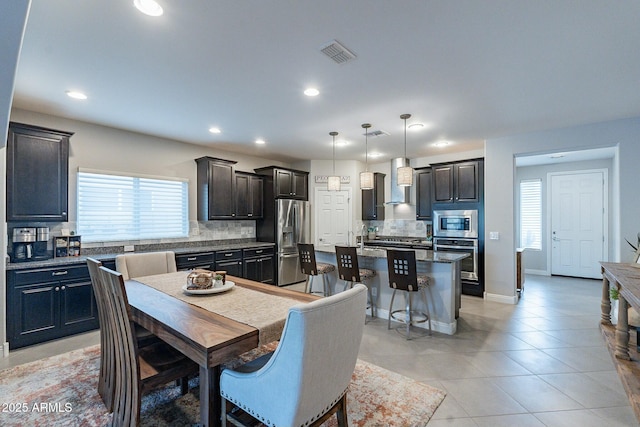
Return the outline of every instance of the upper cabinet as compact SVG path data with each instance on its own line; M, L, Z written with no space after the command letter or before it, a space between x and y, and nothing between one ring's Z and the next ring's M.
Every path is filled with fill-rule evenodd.
M465 202L476 203L481 202L480 190L482 185L481 180L482 176L481 169L483 162L481 159L461 162L435 165L432 166L433 184L433 199L434 203L454 203Z
M258 219L263 217L263 199L264 181L262 176L244 172L235 172L235 198L236 204L235 213L237 219Z
M235 203L234 194L235 182L234 165L238 162L209 157L202 157L195 160L197 164L197 219L200 221L223 219L235 219Z
M429 166L428 168L422 168L416 169L416 219L421 220L430 220L432 217L432 170Z
M49 221L64 222L68 220L68 172L69 140L73 133L10 122L7 142L6 177L6 221Z
M301 200L308 200L308 172L272 166L255 169L255 173L269 177L265 182L265 185L273 185L273 196L276 198L281 198Z
M361 190L362 198L362 220L385 220L384 197L384 182L385 174L379 173L374 173L374 188L369 190Z

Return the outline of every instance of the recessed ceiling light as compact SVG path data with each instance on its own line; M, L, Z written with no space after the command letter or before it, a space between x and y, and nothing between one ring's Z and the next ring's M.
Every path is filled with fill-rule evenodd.
M409 125L408 124L408 129L414 130L420 130L426 126L422 123L414 123Z
M450 144L450 142L448 141L442 140L434 143L433 146L438 147L444 147Z
M266 142L265 141L261 139L258 139L254 142L259 145L264 145Z
M377 152L373 152L368 154L369 157L374 158L380 157L384 154Z
M554 153L556 154L551 154L549 157L553 159L560 158L562 158L566 155L563 153Z
M221 133L221 130L219 128L215 127L211 127L210 129L209 127L209 132L213 134L217 134Z
M87 95L84 94L84 93L76 91L66 91L67 96L72 97L70 98L81 100L85 100L87 99Z
M319 90L315 88L307 88L304 92L305 95L310 97L314 97L318 95L319 95Z
M349 145L349 142L347 140L341 139L339 140L337 140L335 144L337 146L344 146Z
M134 0L133 3L136 8L141 12L149 16L157 17L163 15L163 8L154 0Z

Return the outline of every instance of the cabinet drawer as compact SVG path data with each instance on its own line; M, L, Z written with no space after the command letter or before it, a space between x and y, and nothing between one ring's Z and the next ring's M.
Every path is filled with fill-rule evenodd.
M218 263L220 261L231 260L238 260L242 258L242 252L241 248L236 250L218 251L215 252L215 259Z
M268 255L273 255L274 253L274 248L272 247L262 247L260 248L256 248L244 249L243 252L243 256L246 260L246 258L258 257Z
M176 255L176 264L180 265L191 264L209 264L213 263L214 259L214 252L205 252L207 253L186 254L180 255Z
M75 266L70 266L55 268L32 269L21 271L13 271L14 279L14 285L20 285L38 283L43 283L51 281L57 281L77 279L84 279L89 277L88 269L86 265L73 265Z

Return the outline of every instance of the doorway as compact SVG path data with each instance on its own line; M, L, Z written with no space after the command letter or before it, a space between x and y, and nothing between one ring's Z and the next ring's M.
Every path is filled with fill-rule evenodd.
M347 188L339 191L330 191L322 189L316 189L315 198L316 202L315 213L315 221L316 239L315 243L316 247L337 245L335 244L350 245L352 215L351 212L351 189Z
M551 274L556 275L600 279L601 275L599 261L606 260L608 223L607 202L608 197L607 170L587 170L548 174L550 220Z

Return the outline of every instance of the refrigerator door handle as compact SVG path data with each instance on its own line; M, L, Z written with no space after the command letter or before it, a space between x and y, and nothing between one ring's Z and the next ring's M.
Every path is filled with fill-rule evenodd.
M299 254L295 253L290 253L292 254L280 254L280 257L283 258L295 258L299 257Z

